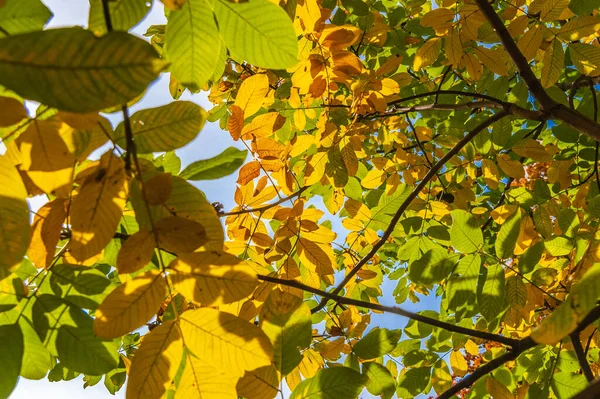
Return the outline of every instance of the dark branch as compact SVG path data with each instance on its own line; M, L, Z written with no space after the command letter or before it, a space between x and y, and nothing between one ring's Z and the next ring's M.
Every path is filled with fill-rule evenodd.
M340 304L350 305L395 314L449 331L500 343L516 348L520 346L520 341L500 335L467 328L448 323L405 310L399 307L387 306L345 297L308 286L297 281L293 280L282 279L275 277L263 275L258 275L259 279L264 281L300 289L323 297L335 301Z
M407 197L391 220L386 230L378 241L374 245L370 251L362 258L335 289L332 293L338 294L355 276L365 264L367 264L388 239L405 211L423 189L442 167L479 133L497 121L508 115L507 111L502 111L487 119L472 130L430 168L427 174L423 179ZM327 301L325 298L316 307L312 309L312 313L319 311L326 305Z
M286 197L281 198L277 201L273 203L265 205L261 207L250 209L242 209L242 210L219 213L220 217L237 215L249 213L259 212L263 212L273 207L293 198L301 195L309 186L304 186L294 193Z
M594 380L594 376L591 369L589 364L587 361L585 353L580 340L579 334L571 334L570 337L577 359L581 369L588 382L592 382Z

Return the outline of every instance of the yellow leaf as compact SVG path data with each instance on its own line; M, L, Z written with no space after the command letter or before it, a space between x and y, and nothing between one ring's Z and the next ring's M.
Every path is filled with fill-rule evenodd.
M328 275L333 275L333 263L331 258L326 251L323 244L320 245L304 238L299 238L297 245L297 249L300 260L305 266L312 270L317 272L322 277ZM331 248L327 246L327 251L331 253Z
M479 353L479 346L469 339L466 343L465 346L466 352L474 356L477 356Z
M160 247L168 251L179 255L185 253L193 252L208 241L208 237L204 228L200 223L183 217L171 216L159 220L155 223L155 227Z
M545 52L542 62L541 82L543 87L546 88L550 87L557 82L564 67L564 52L561 41L555 38L552 43Z
M493 161L488 159L482 160L482 164L483 178L485 183L493 189L497 189L499 181L499 175L497 165Z
M321 45L330 49L331 50L339 50L347 48L353 45L359 41L362 34L362 31L358 28L352 25L342 25L340 26L332 24L327 24L323 30L319 41Z
M475 47L474 49L475 53L483 65L484 65L488 68L493 72L499 75L504 76L508 75L508 69L505 64L507 58L503 57L503 53L499 50L494 50L482 47Z
M170 276L175 288L187 299L200 303L205 306L217 305L231 303L247 297L251 294L258 284L257 273L245 262L234 256L225 252L212 252L197 252L184 255L173 261L168 268L174 272Z
M167 321L146 334L131 363L126 395L128 399L158 399L162 397L174 378L180 365L183 354L183 344L178 324L173 321Z
M111 240L116 230L126 203L127 193L127 185L123 159L114 156L110 151L102 156L98 165L83 182L77 196L73 199L70 213L72 237L69 247L71 255L78 261L83 261L100 253Z
M75 165L75 157L69 148L73 145L64 141L70 136L71 127L55 120L35 120L17 139L22 157L21 169L27 171L28 175L35 184L46 193L63 197L68 197L73 177L73 169Z
M325 172L325 168L328 160L327 152L318 152L310 158L305 177L304 185L308 186L312 185L320 181L323 176Z
M386 175L385 171L373 168L369 171L361 181L362 186L367 189L373 189L378 187L382 184L384 180Z
M497 399L514 399L514 397L507 387L499 381L489 375L486 381L486 388L487 392L492 398Z
M461 60L461 67L465 67L470 77L474 80L478 80L481 76L482 70L482 66L475 56L471 54L464 54Z
M237 183L243 186L245 185L260 175L260 163L257 161L251 161L243 166L239 171L239 175L237 181Z
M17 124L24 119L28 117L26 110L23 104L14 98L1 96L0 99L0 127L6 127Z
M160 205L165 203L169 198L171 194L173 184L172 179L171 173L157 173L156 175L149 179L144 183L144 188L145 190L147 203L150 205Z
M44 268L50 265L56 252L56 247L59 241L63 223L67 217L66 208L67 200L58 198L42 206L36 213L32 227L31 241L27 255L37 268Z
M546 0L543 4L541 8L540 17L541 21L548 22L558 20L564 10L569 6L570 0Z
M26 201L27 193L24 185L17 170L6 156L0 156L0 226L2 226L0 230L0 268L8 268L20 263L27 250L30 239L29 208Z
M242 83L238 91L234 105L240 107L244 113L244 118L247 118L253 115L260 109L269 90L269 81L267 75L263 74L256 74L245 79Z
M468 365L465 359L462 354L458 350L454 350L450 355L450 364L452 369L454 373L460 377L464 377L468 371Z
M520 141L513 146L512 149L515 153L523 157L527 157L540 162L548 162L552 160L552 157L541 144L537 141L533 139L526 139Z
M436 37L429 40L422 45L417 51L413 64L413 69L417 71L434 63L437 59L440 53L442 45L441 39Z
M94 331L97 336L105 338L115 338L126 334L142 326L155 315L168 292L168 288L160 270L151 270L119 286L108 295L96 311L94 323Z
M154 253L155 243L155 239L153 233L146 229L142 228L137 232L130 236L124 243L117 257L116 268L120 274L124 274L133 273L141 269L151 262Z
M241 138L245 140L251 140L255 138L267 137L272 135L283 126L286 119L277 112L270 112L258 116L249 124L244 127L241 132Z
M271 364L273 357L273 348L267 336L256 326L249 322L232 315L209 308L201 308L184 312L179 320L182 333L186 346L198 357L211 364L218 370L223 370L241 377L246 372Z
M234 140L237 141L240 137L242 130L244 126L244 111L237 105L234 104L230 106L231 115L227 123L227 129Z
M452 22L457 15L455 10L444 8L439 8L432 10L421 17L420 24L423 26L428 26L433 28L436 30L440 30L445 28L449 28L452 26Z
M445 46L445 52L448 59L453 66L458 66L463 55L462 45L459 34L456 28L452 28L454 29L449 30L444 42Z
M577 43L569 44L569 50L573 64L582 73L593 77L600 76L600 48L589 44Z
M517 160L513 160L509 155L505 154L498 154L497 157L498 165L503 172L508 176L517 179L525 177L524 169L522 164Z
M518 207L515 205L502 205L492 210L491 215L494 220L497 224L502 224L511 216L517 211Z
M224 370L217 369L211 364L189 352L186 357L186 365L175 393L175 399L238 399L235 386L239 376L229 374Z
M557 34L559 38L570 41L574 41L593 34L600 29L600 19L596 16L580 16L572 19L560 28Z
M279 390L279 379L277 371L274 366L271 365L265 366L253 371L247 372L238 382L236 388L239 395L247 399L271 399L275 398Z
M314 376L317 372L319 370L324 368L324 360L322 356L317 352L313 349L310 348L303 352L304 356L302 362L299 364L298 369L302 374L306 378L310 378Z
M543 41L543 37L541 29L536 25L530 28L521 38L517 43L519 49L527 61L531 61L535 56L537 51L540 47Z

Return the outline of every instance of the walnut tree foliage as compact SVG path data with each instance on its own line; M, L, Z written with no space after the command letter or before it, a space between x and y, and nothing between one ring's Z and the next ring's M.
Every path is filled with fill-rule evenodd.
M0 161L0 397L8 397L20 378L57 381L83 376L85 387L103 382L111 394L127 383L126 398L225 398L269 399L291 392L290 398L355 398L361 395L412 398L420 394L442 398L598 398L600 366L600 181L599 170L600 4L595 0L164 0L165 24L152 26L142 39L127 32L149 12L148 0L91 0L88 26L44 30L51 13L40 0L0 0L0 135L4 148ZM207 121L218 123L233 146L210 160L201 155L183 170L176 152L198 136ZM235 209L226 210L193 185L197 181L229 176L236 178ZM172 103L132 113L128 110L160 74L169 74ZM212 110L178 99L185 90L208 93ZM404 328L384 329L371 322L372 313L386 313ZM413 313L402 306L429 296L436 309ZM394 306L380 304L384 284L393 287ZM48 200L36 213L30 212L28 198L42 195ZM24 100L40 103L34 116L26 111ZM122 117L116 128L105 117L111 113Z

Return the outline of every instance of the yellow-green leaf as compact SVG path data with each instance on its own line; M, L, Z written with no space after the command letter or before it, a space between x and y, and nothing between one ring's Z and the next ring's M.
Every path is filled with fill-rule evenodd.
M186 357L186 364L175 394L175 399L235 399L238 397L235 386L239 377L234 374L227 373L227 370L220 370L215 368L214 365L192 354L188 353Z
M576 17L570 20L564 25L560 29L556 35L562 39L570 41L577 40L590 35L594 33L600 29L600 19L596 16L584 16Z
M140 327L155 315L168 292L167 284L160 271L156 270L151 270L119 286L106 297L95 313L94 331L99 337L114 338L119 337Z
M577 43L569 44L569 50L573 64L581 73L588 75L592 77L600 76L600 48L589 44Z
M122 246L117 257L117 261L116 266L119 273L124 274L133 273L145 267L152 259L154 253L155 243L154 234L149 230L142 228L127 239Z
M181 330L186 346L198 357L211 364L218 370L225 370L241 377L247 371L253 370L271 364L273 357L273 348L267 336L256 326L249 322L235 316L209 308L201 308L183 313L180 319Z
M548 88L558 81L560 75L564 68L564 51L560 40L555 39L545 52L542 63L541 83L544 88Z
M0 8L0 37L42 30L44 26L52 16L52 12L47 8L41 0L4 0L4 4Z
M95 111L125 103L142 93L158 75L165 65L151 45L143 40L122 32L113 32L99 38L89 31L78 28L63 28L6 37L0 40L0 83L27 99L38 101L51 107L74 112L86 112Z
M413 69L417 71L432 64L435 60L436 61L440 53L442 47L442 43L441 39L436 37L431 39L426 42L418 49L414 59L413 65Z
M127 31L140 22L150 9L151 3L146 0L112 0L108 2L113 31ZM92 0L90 3L90 8L88 22L88 28L98 36L105 34L107 30L102 4L104 0Z
M177 101L161 107L142 110L132 115L130 119L136 147L139 153L145 153L174 150L183 147L195 138L204 126L208 114L203 108L191 102L183 101ZM126 148L124 123L120 123L115 132L115 140L122 148Z

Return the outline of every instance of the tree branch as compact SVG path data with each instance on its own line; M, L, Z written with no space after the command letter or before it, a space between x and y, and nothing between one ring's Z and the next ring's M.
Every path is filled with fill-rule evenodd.
M449 331L503 344L514 348L518 348L521 341L510 338L500 335L463 327L448 323L405 310L399 307L393 306L388 306L344 297L339 295L311 287L294 280L281 279L276 277L263 275L257 275L260 280L272 283L279 284L295 288L321 296L328 299L333 300L340 304L351 305L394 314L398 315Z
M592 382L594 380L594 376L585 355L584 350L580 341L580 338L578 333L574 334L571 334L570 337L577 359L581 369L588 382Z
M301 195L309 186L304 186L294 193L286 197L281 198L277 201L273 203L260 207L251 209L242 209L242 210L219 213L219 217L238 215L243 214L257 212L263 212L288 200Z
M423 179L408 196L400 206L384 233L371 249L355 266L345 277L341 283L334 289L333 293L338 294L345 286L360 270L364 265L368 263L377 252L385 243L391 235L396 225L407 208L439 170L469 142L482 131L497 121L508 115L507 111L501 111L478 125L462 139L430 168L427 174ZM314 313L322 309L328 301L324 298L316 307L311 310Z

